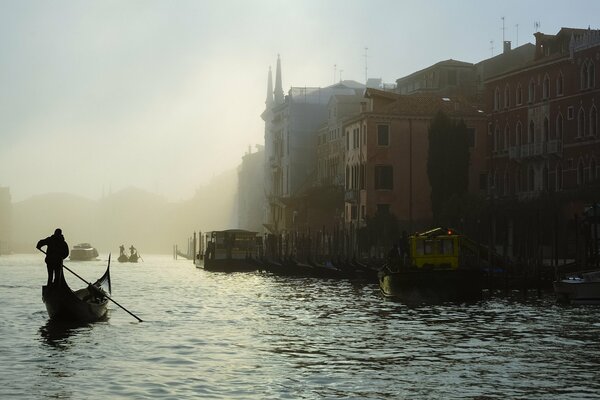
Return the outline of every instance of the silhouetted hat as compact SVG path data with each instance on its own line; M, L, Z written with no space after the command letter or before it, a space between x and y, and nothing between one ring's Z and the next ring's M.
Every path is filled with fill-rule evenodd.
M59 228L57 228L54 233L56 235L62 235L62 230Z

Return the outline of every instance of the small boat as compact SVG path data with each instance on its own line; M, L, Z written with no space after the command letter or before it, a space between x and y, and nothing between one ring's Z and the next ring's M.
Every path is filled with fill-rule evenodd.
M129 257L127 255L123 254L121 254L118 258L118 262L122 262L121 263L125 262L129 262Z
M68 285L64 277L64 270L58 283L42 287L42 298L46 306L50 319L58 321L73 322L92 322L105 319L107 315L108 298L103 293L110 295L111 291L110 270L110 261L105 273L93 284L73 292Z
M139 256L136 251L135 253L131 254L128 258L128 262L135 263L137 263L139 258Z
M195 260L196 266L210 271L231 272L239 272L256 270L257 266L255 261L259 254L259 242L260 238L256 232L238 229L230 229L230 230L207 232L204 237L205 243L203 247L206 249L205 254Z
M585 271L568 274L561 279L553 282L554 291L558 302L562 303L579 305L584 304L600 304L600 270L594 270L592 271Z
M477 263L477 258L474 251L476 244L465 237L450 229L437 228L426 232L413 235L408 238L409 253L408 257L395 263L391 262L382 269L379 274L379 283L381 292L384 296L413 302L430 301L469 301L481 299L483 287L483 274Z
M99 254L97 250L92 246L88 243L81 243L74 246L73 247L70 252L70 260L77 261L86 261L95 260Z

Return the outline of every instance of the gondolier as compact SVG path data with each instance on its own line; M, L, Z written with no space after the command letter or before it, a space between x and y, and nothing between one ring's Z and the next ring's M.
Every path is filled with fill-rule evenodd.
M48 276L48 285L57 284L60 282L62 271L62 265L63 261L69 254L69 247L65 240L61 229L57 228L53 235L41 240L37 243L36 247L39 251L43 246L47 246L45 261L47 266Z

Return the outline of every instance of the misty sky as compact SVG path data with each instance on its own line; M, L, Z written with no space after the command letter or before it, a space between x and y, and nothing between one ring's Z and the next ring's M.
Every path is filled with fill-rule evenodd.
M500 52L502 39L501 16L505 17L505 38L516 44L518 23L518 44L533 42L534 22L539 20L542 32L554 34L563 26L599 28L600 1L401 1L397 0L207 1L132 1L126 0L78 1L41 1L0 0L0 186L9 186L14 202L45 192L67 192L95 199L132 185L177 200L186 199L218 173L237 166L250 145L263 143L264 125L260 118L266 95L266 80L269 66L275 67L277 54L281 54L284 92L291 86L326 86L341 78L365 82L365 47L368 47L368 75L388 82L448 58L476 62L491 56L490 40L494 40L494 55Z

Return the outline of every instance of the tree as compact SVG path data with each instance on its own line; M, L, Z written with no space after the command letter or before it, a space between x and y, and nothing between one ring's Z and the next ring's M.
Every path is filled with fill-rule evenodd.
M469 151L468 144L468 133L466 125L463 120L454 121L440 110L433 119L428 133L429 143L427 166L427 171L431 189L431 201L434 220L438 225L444 209L444 204L454 196L462 197L467 191L468 187Z

